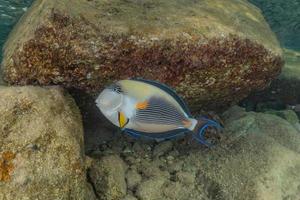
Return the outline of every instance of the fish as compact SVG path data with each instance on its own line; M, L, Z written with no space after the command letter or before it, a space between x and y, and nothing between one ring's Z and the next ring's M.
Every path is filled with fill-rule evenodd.
M207 146L212 146L212 143L207 141L205 137L205 132L208 127L211 127L217 130L223 129L222 127L217 121L203 117L197 118L193 117L186 103L173 89L166 85L156 81L139 78L132 79L127 79L118 81L110 85L103 90L95 100L96 105L102 113L108 120L127 134L135 138L139 138L143 137L152 139L163 140L178 137L190 133L196 141Z

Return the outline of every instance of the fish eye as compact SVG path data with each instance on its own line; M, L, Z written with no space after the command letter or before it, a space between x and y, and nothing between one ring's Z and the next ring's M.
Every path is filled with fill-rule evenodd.
M112 89L114 90L113 91L117 93L121 93L121 88L120 87L116 87Z
M121 93L123 92L121 87L119 87L121 86L117 84L113 84L108 87L106 88L109 89L110 89L115 92L120 94Z

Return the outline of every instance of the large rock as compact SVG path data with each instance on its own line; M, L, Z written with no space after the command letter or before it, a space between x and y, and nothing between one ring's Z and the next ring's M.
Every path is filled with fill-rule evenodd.
M300 193L300 177L294 175L300 173L300 132L293 127L290 123L274 115L250 112L246 112L241 109L235 107L224 113L227 119L225 122L227 126L226 130L230 133L231 137L230 141L231 151L224 151L226 154L223 166L217 165L215 169L218 168L220 173L213 172L208 176L215 177L214 180L220 183L226 192L232 191L232 196L236 195L248 197L242 199L272 199L276 200L285 199L298 200ZM230 177L230 182L227 181Z
M4 49L4 59L2 65L5 75L5 80L11 84L59 84L69 87L73 87L90 92L98 91L112 81L132 77L140 77L157 80L174 87L189 103L194 109L224 105L238 101L251 91L264 88L280 71L282 64L281 50L275 37L258 9L246 1L234 0L223 1L213 0L195 1L171 0L167 1L161 0L126 1L120 0L104 1L68 0L36 0L32 6L11 33Z
M0 178L0 200L20 200L35 199L52 200L56 199L69 200L93 200L95 197L90 185L86 182L85 158L83 148L83 131L80 113L73 100L59 88L51 88L45 89L37 87L0 87Z

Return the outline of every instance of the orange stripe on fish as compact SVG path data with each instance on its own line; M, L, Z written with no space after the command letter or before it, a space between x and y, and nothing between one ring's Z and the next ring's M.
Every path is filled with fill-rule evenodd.
M189 128L192 124L192 122L188 120L183 120L182 122L185 128Z
M145 102L141 102L137 103L135 107L137 108L135 109L143 110L141 109L146 109L147 108L149 104L148 101L143 101Z

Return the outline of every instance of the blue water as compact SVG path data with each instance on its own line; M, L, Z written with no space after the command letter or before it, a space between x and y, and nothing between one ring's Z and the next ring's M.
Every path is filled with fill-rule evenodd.
M261 9L265 18L270 25L272 29L276 34L282 46L292 49L300 51L300 0L248 0Z
M33 0L0 0L0 49L2 49L2 47L9 33L18 20L31 4ZM0 62L2 58L2 51L0 54Z

